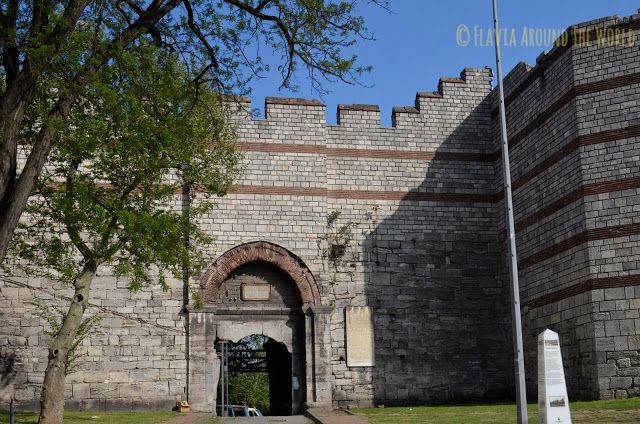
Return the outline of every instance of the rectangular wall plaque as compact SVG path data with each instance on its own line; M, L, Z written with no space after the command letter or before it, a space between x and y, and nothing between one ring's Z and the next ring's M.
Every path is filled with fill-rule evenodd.
M265 301L270 300L270 294L271 286L270 284L248 283L243 283L241 286L241 299L244 301Z
M358 366L374 366L374 334L373 315L372 308L368 307L348 307L345 309L346 323L346 342L347 366L353 367Z

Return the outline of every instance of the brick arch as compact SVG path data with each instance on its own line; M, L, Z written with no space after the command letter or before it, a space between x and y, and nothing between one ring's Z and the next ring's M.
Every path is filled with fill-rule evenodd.
M300 259L283 247L262 241L243 244L233 248L219 257L201 278L201 287L204 301L208 303L215 303L218 298L219 289L230 273L246 263L258 261L269 263L277 267L288 274L297 287L303 305L320 304L320 297L316 282L312 273Z

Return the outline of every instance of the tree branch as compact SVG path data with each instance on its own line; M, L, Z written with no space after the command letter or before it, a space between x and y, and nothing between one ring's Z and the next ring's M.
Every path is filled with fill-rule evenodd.
M155 41L157 46L163 46L167 47L171 51L175 50L171 46L162 39L162 35L159 29L154 25L150 25L147 27L147 31ZM137 17L143 16L146 12L142 7L135 2L135 0L121 0L125 3L139 16ZM129 17L119 6L120 0L116 4L116 8L125 18L130 25Z
M82 255L85 261L91 260L95 259L93 253L81 237L80 230L77 226L75 218L73 216L69 216L69 210L64 212L64 223L68 234L72 242ZM74 195L75 181L76 174L81 161L80 158L74 158L71 163L70 169L66 177L66 185L65 196L68 202L73 202ZM72 204L67 206L67 208L74 209Z
M286 42L288 58L287 71L283 81L282 86L286 87L291 77L294 68L295 50L296 42L292 34L286 24L280 17L266 14L261 11L265 5L261 5L264 1L256 7L238 0L224 0L225 2L238 8L261 20L274 22L279 29ZM271 0L269 1L275 1L278 6L277 0Z
M189 27L194 34L206 49L209 55L210 59L210 64L206 66L204 70L199 73L202 75L211 68L218 69L219 65L215 55L215 51L201 31L198 24L195 21L193 9L191 5L189 0L182 0L183 5L184 5L187 12L187 23Z
M34 0L31 23L29 31L30 37L34 37L37 34L41 34L43 28L48 21L48 17L50 9L50 1L45 4L45 0Z
M43 46L53 46L53 54L58 54L64 42L72 31L75 29L77 22L89 2L88 0L69 0L61 18L48 36L40 43L33 42L30 46L33 50ZM30 29L30 40L38 40L48 15L49 9L45 7L41 0L39 0L35 3L40 3L41 10L39 12L42 16L32 21L32 25ZM42 55L42 57L34 58L29 56L26 60L31 67L35 67L35 72L39 74L39 70L49 59L50 55Z
M19 0L11 0L8 5L6 15L3 14L1 21L2 23L2 28L0 28L0 38L3 46L2 50L3 62L6 78L6 86L10 85L14 80L19 70L19 55L16 43L15 36L11 36L12 32L15 35L17 15L19 4Z
M100 205L113 214L113 215L105 231L101 240L100 252L106 252L104 255L106 260L107 259L118 251L120 247L112 253L113 249L107 247L109 240L113 234L113 232L117 227L118 220L118 216L113 211L102 205ZM122 192L119 197L118 201L122 202L123 200L137 188L140 182L139 178L135 178Z
M274 0L263 0L262 2L258 4L255 8L256 12L259 12L273 1Z

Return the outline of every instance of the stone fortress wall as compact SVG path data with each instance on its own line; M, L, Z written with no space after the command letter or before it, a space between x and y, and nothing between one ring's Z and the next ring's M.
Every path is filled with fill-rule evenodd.
M506 77L507 120L509 128L519 262L529 376L535 375L535 335L548 327L560 333L570 394L584 398L606 398L640 394L640 297L638 257L640 250L639 162L640 156L640 53L638 35L639 21L637 15L625 19L610 17L587 22L573 28L575 36L568 47L560 46L540 56L533 69L521 64ZM604 27L611 33L628 32L624 45L603 39ZM494 143L499 144L498 119L493 111ZM496 179L501 182L501 170L497 162ZM529 391L536 390L532 379Z
M330 357L334 405L434 401L455 398L495 398L509 390L509 367L504 284L496 276L500 252L495 211L490 109L491 71L486 69L465 69L460 78L441 79L438 93L417 93L415 106L394 108L392 128L381 128L379 110L375 105L339 105L337 125L325 125L325 107L318 102L295 99L266 99L264 120L249 119L250 104L246 103L239 114L239 147L245 151L247 171L235 192L220 204L218 242L221 252L252 240L267 240L297 254L316 276L323 304L331 305ZM375 367L346 367L344 308L348 306L373 306L375 319ZM322 261L317 239L327 233L326 218L333 211L341 212L337 225L356 223L353 245L357 256L351 273Z
M514 389L505 250L499 125L491 70L467 68L459 78L441 78L437 91L417 93L414 106L393 108L392 128L381 128L379 107L372 105L339 105L337 125L327 125L325 106L316 100L266 98L264 119L251 118L249 99L238 98L230 104L238 131L238 148L244 152L245 169L235 188L200 225L217 238L208 254L212 261L240 245L261 241L280 246L305 265L317 286L318 302L327 317L315 321L314 373L307 373L307 403L320 402L322 389L334 407L508 398ZM636 32L636 47L598 45L594 30L590 46L573 42L540 56L534 68L520 63L505 79L522 297L530 397L535 394L535 336L546 327L560 333L571 398L621 397L640 393L640 281L637 258L640 251L640 161L640 52L637 38L640 14L625 19L607 18L581 24L573 29L625 28ZM211 345L220 332L202 340L194 336L197 313L184 311L181 281L174 281L168 294L155 287L132 294L104 268L100 270L89 310L105 314L101 327L86 343L87 356L80 370L67 377L69 407L92 409L170 408L176 395L195 397L204 383L207 365L200 365L202 343ZM33 314L32 298L60 299L66 292L43 280L13 276L0 282L0 399L7 400L14 393L21 406L36 407L46 362L45 323ZM346 366L345 307L370 306L374 314L375 367ZM339 267L327 260L324 237L349 222L354 236ZM251 276L268 281L273 270L252 270ZM327 216L337 210L341 215L332 229L327 226ZM250 277L233 275L224 284L230 287Z

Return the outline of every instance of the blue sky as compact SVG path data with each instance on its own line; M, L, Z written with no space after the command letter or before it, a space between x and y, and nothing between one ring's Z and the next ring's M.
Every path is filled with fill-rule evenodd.
M305 83L303 72L297 81L298 91L279 90L280 81L276 72L268 73L263 79L253 80L251 97L254 108L258 107L263 115L265 96L319 98L327 105L327 122L335 123L336 106L340 103L380 104L383 126L389 126L392 106L412 105L417 91L435 91L440 77L457 77L464 67L496 66L493 46L475 45L477 38L485 40L492 25L491 0L465 0L445 1L423 0L391 0L392 14L372 6L363 7L361 12L377 40L360 42L357 51L362 63L372 65L374 70L361 79L362 85L350 85L342 83L324 84L331 93L321 96ZM609 15L629 16L637 12L640 4L630 0L499 0L500 26L517 35L517 45L503 48L503 70L505 74L521 61L533 64L539 54L551 46L537 44L535 39L529 46L522 44L525 29L545 31L561 30L573 24ZM462 43L470 42L466 47L460 45L457 35Z

